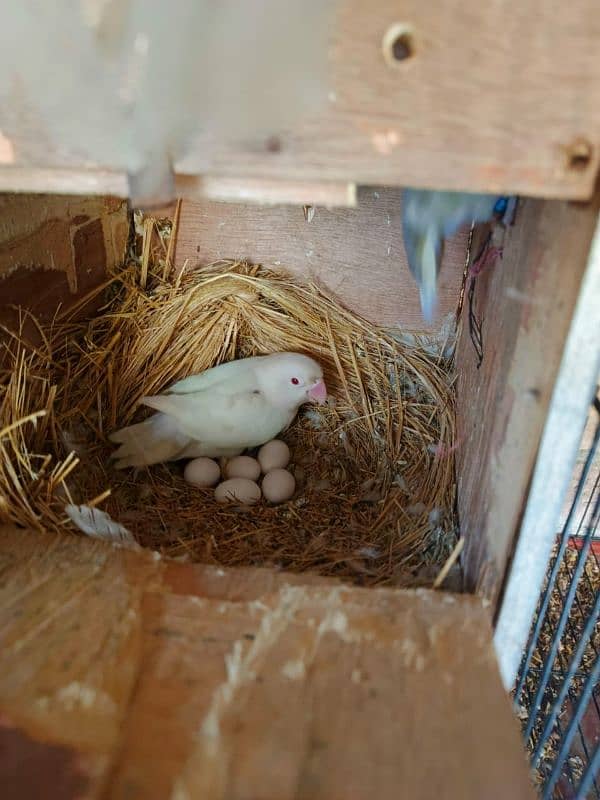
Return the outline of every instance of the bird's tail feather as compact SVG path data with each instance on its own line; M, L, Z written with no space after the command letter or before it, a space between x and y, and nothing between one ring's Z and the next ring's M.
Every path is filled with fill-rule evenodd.
M423 238L421 262L421 271L419 285L420 297L423 317L428 324L432 324L437 308L437 280L440 267L441 255L441 241L436 231L430 228Z
M179 430L176 421L164 414L158 413L143 422L123 428L113 433L109 438L120 446L112 455L118 469L129 467L140 467L176 459L190 444L190 438Z

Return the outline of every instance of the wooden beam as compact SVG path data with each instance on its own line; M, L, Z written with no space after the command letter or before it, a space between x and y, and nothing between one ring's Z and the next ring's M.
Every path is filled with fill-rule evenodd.
M22 165L0 167L0 192L41 194L82 195L106 195L124 198L128 196L128 182L125 173L96 168L84 168L75 161L71 167L52 166L52 158L50 154L39 166L28 165L25 160Z
M255 203L261 205L274 205L283 204L302 205L307 204L328 207L354 207L356 203L356 186L349 182L288 180L275 178L267 179L210 175L203 176L179 174L174 176L174 193L176 197L194 200L208 200ZM96 169L20 167L0 167L0 192L70 195L77 194L129 198L130 190L128 176L123 172ZM161 206L165 206L174 201L174 197L158 197Z
M290 131L274 131L245 145L222 138L199 134L189 152L175 162L176 171L192 174L209 172L221 175L310 180L347 180L360 184L405 186L582 199L591 197L600 160L600 60L597 45L600 35L600 20L596 0L574 0L567 11L560 4L551 10L545 0L527 0L516 5L506 0L485 4L472 0L438 0L434 2L382 0L367 4L359 0L341 0L338 4L329 47L329 102L326 108ZM405 31L407 46L395 34Z
M4 527L0 534L0 778L6 800L78 797L150 800L176 796L223 800L308 798L312 800L397 798L399 785L404 797L456 800L533 800L517 723L499 683L487 613L477 598L424 591L363 590L307 576L293 576L260 569L227 570L162 561L149 553L118 550L72 535L55 536Z
M237 203L252 203L262 205L316 205L327 208L340 207L354 207L356 203L356 187L353 183L313 181L246 178L211 176L194 176L178 175L175 182L178 196L191 200L227 201Z
M198 135L191 146L175 158L175 171L183 176L213 175L223 179L247 179L415 186L537 196L586 199L591 196L600 160L600 19L596 0L573 0L567 5L541 0L525 0L518 4L503 0L486 4L473 0L406 0L400 8L395 0L377 0L369 5L359 0L339 0L329 38L327 104L292 130L269 130L264 136L241 142L234 124L230 136ZM36 167L83 171L95 159L85 151L85 136L78 144L78 153L52 141L35 109L19 110L5 102L0 113L0 162L15 170ZM7 172L0 182L4 190L17 191L19 181L27 191L36 191L30 177ZM98 177L82 172L74 183L65 174L59 179L70 184L67 190L88 193ZM115 191L114 179L123 185L124 176L106 177L105 171L124 164L97 164L106 181L100 192ZM45 191L61 191L56 183L45 177ZM197 112L210 121L210 107Z

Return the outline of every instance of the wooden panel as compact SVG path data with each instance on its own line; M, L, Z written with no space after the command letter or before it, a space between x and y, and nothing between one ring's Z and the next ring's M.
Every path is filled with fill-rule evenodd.
M465 303L458 348L458 437L457 464L460 524L466 543L464 558L468 586L497 601L517 533L554 384L586 262L600 204L600 191L589 205L528 200L520 203L516 225L507 232L502 260L479 276L476 284L474 314L483 320L483 359L481 369L469 335L468 310Z
M600 19L596 0L573 0L567 5L556 0L527 0L518 4L500 0L491 4L470 0L437 0L433 2L382 0L367 4L358 0L339 0L329 44L328 106L292 130L271 132L259 140L239 142L234 125L231 138L199 136L189 152L175 161L176 173L222 177L352 182L368 184L406 185L578 198L590 197L599 162L600 138ZM0 161L13 168L40 166L74 170L90 167L89 159L50 141L33 109L19 115L7 103L0 114L1 142ZM401 22L412 36L412 57L396 62L383 45L387 33ZM101 164L105 170L119 165Z
M73 536L55 537L6 528L0 531L0 752L0 775L4 798L110 798L124 800L199 797L209 800L249 800L397 798L399 785L404 796L420 800L442 797L453 800L533 799L517 724L498 679L487 612L476 598L423 591L368 590L345 587L335 582L259 570L227 570L163 562L150 554L120 551Z
M126 201L114 198L76 197L37 195L0 195L0 287L3 305L15 304L33 310L41 317L51 318L61 303L69 304L83 296L104 279L107 272L123 262L129 234L129 215ZM9 309L0 307L0 316L6 320L13 316Z
M300 207L280 206L271 208L211 202L182 203L176 247L176 262L179 267L203 265L223 259L243 259L291 272L306 280L312 279L327 288L347 306L379 324L417 329L424 328L416 285L408 269L402 239L400 193L397 189L364 188L358 191L358 208L329 210L317 206L309 223ZM433 327L438 328L440 320L457 309L466 253L467 233L463 231L447 243L440 279L438 316Z

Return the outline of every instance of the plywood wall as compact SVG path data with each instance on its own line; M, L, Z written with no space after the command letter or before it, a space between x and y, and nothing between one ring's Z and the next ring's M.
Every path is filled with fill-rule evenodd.
M88 291L103 280L107 272L123 262L129 233L129 219L127 201L113 198L42 195L0 195L0 316L6 321L15 315L8 306L12 304L33 310L42 317L52 317L59 305L69 304L84 296Z
M302 206L266 206L205 201L183 201L177 236L176 259L177 266L193 268L223 259L241 259L288 271L304 280L315 280L335 295L348 307L380 325L424 329L416 285L408 269L402 240L400 190L370 187L359 190L357 208L331 209L315 206L313 215L305 215ZM463 231L447 243L440 279L438 316L433 327L437 329L444 317L457 309L467 246L467 232Z
M468 589L479 591L497 603L521 519L550 399L585 267L600 205L600 191L591 203L579 204L556 201L521 200L515 225L506 234L502 259L486 269L476 280L473 305L474 317L482 324L483 350L481 365L470 335L468 300L463 310L457 356L458 384L457 418L458 426L457 459L458 497L461 530L466 540L464 559Z
M492 648L488 612L477 598L429 591L396 591L345 587L334 581L256 569L221 570L210 566L182 564L121 550L70 534L60 536L0 527L0 779L3 800L71 799L160 800L171 797L211 800L394 800L400 796L416 800L533 800L518 724L501 686Z

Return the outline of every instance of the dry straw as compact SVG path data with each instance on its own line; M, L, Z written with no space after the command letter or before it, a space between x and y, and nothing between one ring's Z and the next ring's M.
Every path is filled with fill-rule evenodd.
M93 294L105 303L90 321L74 321L84 303L44 327L23 314L19 335L7 335L0 392L0 515L23 526L56 529L73 528L63 511L66 502L97 504L131 531L141 544L172 555L225 565L268 565L347 578L365 584L411 585L430 582L455 545L453 448L455 425L449 364L417 341L409 345L346 310L316 286L302 284L281 274L241 263L220 263L198 271L173 276L166 259L168 238L158 225L143 260L135 259ZM284 438L291 446L298 487L295 499L283 505L246 508L216 505L211 493L186 485L180 464L162 465L138 472L118 472L110 465L107 433L142 416L140 397L161 391L180 378L234 358L285 350L308 353L322 363L334 403L324 408L305 408Z

